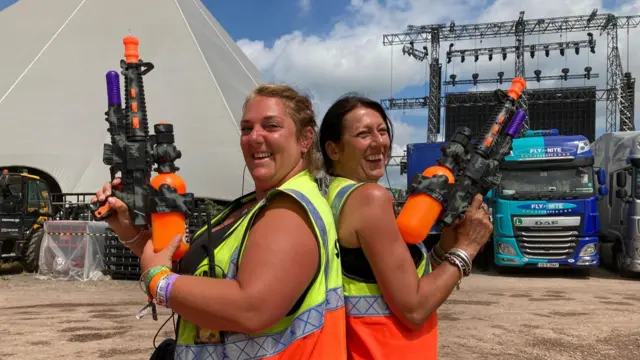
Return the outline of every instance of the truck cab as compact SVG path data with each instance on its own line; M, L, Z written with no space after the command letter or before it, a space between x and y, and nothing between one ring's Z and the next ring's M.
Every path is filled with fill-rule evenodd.
M48 217L52 207L49 188L47 184L37 176L29 174L25 171L21 173L11 173L4 169L0 175L0 261L10 261L21 260L27 271L34 271L37 267L40 242L44 233L42 225Z
M594 159L589 142L584 136L561 136L556 129L546 130L528 130L523 137L514 140L512 152L506 157L501 168L502 178L497 188L488 194L487 199L491 209L494 226L493 242L494 250L494 262L497 268L516 267L558 268L562 267L587 269L599 266L599 241L600 221L596 202L608 192L605 182L606 178L603 171L593 171ZM596 188L596 180L601 187Z
M606 199L598 203L598 210L602 219L602 230L600 234L602 261L604 265L611 265L624 277L635 277L640 274L640 131L625 131L621 132L605 133L592 144L595 158L595 165L600 167L609 180L611 189Z

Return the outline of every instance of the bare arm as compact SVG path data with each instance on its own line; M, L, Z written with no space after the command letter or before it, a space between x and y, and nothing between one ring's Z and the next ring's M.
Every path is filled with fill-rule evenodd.
M123 239L126 241L129 240L129 241L133 240L136 236L140 236L141 238L137 240L133 243L127 246L138 258L142 256L143 251L146 244L151 238L151 234L152 234L150 230L148 231L143 230L137 234L139 235L134 235L128 238Z
M249 234L239 269L237 279L232 280L190 276L179 276L171 288L170 300L172 308L185 319L205 328L249 333L263 330L270 327L285 316L313 279L319 265L319 249L312 226L304 209L293 199L287 196L279 196L270 202L266 209L257 218Z
M430 274L419 278L408 249L396 225L392 199L387 190L377 184L366 184L355 190L344 206L341 216L340 228L341 234L343 226L353 229L373 271L384 298L394 313L409 327L415 329L421 327L424 322L449 296L453 288L460 279L460 270L446 261Z

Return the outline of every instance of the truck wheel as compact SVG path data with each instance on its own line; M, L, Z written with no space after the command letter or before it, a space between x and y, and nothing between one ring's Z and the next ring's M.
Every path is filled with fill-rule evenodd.
M623 267L624 261L624 252L621 245L618 243L614 246L613 251L614 266L622 278L629 278L633 276L633 274L628 271Z
M38 266L41 244L44 234L44 228L39 228L38 230L32 233L27 242L23 248L22 255L22 261L23 269L28 272L32 273L38 271Z

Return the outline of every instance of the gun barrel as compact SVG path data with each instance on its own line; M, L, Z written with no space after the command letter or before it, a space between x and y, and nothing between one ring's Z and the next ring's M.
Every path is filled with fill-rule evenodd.
M112 70L106 73L106 79L107 84L108 104L109 106L116 105L122 105L121 97L119 76L118 72Z
M498 108L496 112L488 123L478 139L475 149L477 153L487 157L491 151L496 140L499 136L503 127L510 119L515 108L515 103L521 95L526 85L526 81L523 78L517 77L512 80L512 85L507 92L508 97L502 106Z
M139 58L139 53L138 49L139 45L139 40L133 36L129 35L123 38L123 43L125 46L125 51L124 55L127 63L134 63L138 62Z

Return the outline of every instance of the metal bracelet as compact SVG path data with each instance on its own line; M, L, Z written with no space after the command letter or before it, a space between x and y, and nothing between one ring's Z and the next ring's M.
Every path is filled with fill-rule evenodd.
M143 230L141 230L136 236L129 240L124 240L120 239L120 242L124 244L126 246L134 245L136 244L143 239L147 232Z
M437 254L439 258L443 258L441 257L445 255L445 253L443 249L442 249L440 245L440 241L438 241L431 251Z
M444 255L444 257L446 261L455 266L459 269L460 273L460 278L456 284L456 289L459 290L460 288L460 284L465 275L464 276L464 271L463 267L464 267L462 260L448 253Z
M466 258L458 252L453 250L450 250L445 256L445 260L450 261L449 259L453 259L458 263L459 263L463 271L463 276L469 276L471 272L471 263L467 262L467 258Z
M466 276L470 275L472 268L472 260L470 256L463 250L458 248L454 248L449 251L449 253L455 254L460 257L462 258L464 264L467 271Z
M145 287L146 281L145 281L148 271L149 273L152 269L151 268L146 270L141 274L139 281L139 284L140 288L144 293L148 295L148 290L145 289Z
M440 265L443 261L443 258L437 254L438 253L432 250L433 251L429 252L430 257L436 265Z

